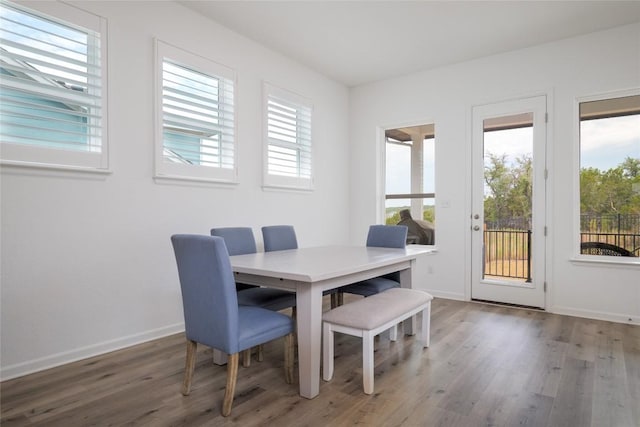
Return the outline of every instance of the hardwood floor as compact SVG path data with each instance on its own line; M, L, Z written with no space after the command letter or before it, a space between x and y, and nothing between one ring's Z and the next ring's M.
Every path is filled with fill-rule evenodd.
M263 363L253 360L249 368L240 368L231 417L223 418L220 414L226 375L226 368L212 365L212 350L199 346L191 394L187 398L180 394L184 366L186 343L181 334L1 383L1 424L6 427L32 425L65 426L151 425L156 426L242 425L305 426L492 426L640 426L640 327L483 304L435 299L432 306L431 347L424 350L414 337L405 337L394 343L383 337L376 343L375 393L367 397L362 390L360 338L337 334L334 380L320 385L320 395L311 401L297 395L297 374L293 386L285 383L283 367L283 344L278 341L266 345Z

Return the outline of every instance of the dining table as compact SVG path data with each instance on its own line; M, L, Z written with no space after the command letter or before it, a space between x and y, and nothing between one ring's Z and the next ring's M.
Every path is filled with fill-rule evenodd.
M401 287L412 288L412 271L419 255L434 253L434 247L419 245L409 245L403 249L360 246L322 246L230 256L230 262L237 282L292 291L296 293L298 358L299 370L299 394L310 400L318 395L320 386L321 334L322 326L323 292L368 279L399 271ZM415 319L404 323L405 333L413 336L416 326Z

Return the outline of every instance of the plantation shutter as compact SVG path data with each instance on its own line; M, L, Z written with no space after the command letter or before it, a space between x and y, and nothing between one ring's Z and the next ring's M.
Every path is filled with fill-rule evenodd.
M267 143L266 158L266 165L267 185L307 188L311 187L312 173L312 144L311 123L312 109L309 103L292 93L266 85L266 139Z
M1 106L0 135L1 143L50 149L81 152L99 153L103 152L103 100L102 55L100 30L102 24L99 18L90 15L89 20L93 25L92 29L85 28L39 14L10 3L2 2L0 22L0 45L1 72L0 101Z
M158 61L158 93L157 120L159 132L157 136L156 177L229 182L235 182L236 172L235 149L235 118L234 107L235 73L230 69L207 59L162 42L156 41Z

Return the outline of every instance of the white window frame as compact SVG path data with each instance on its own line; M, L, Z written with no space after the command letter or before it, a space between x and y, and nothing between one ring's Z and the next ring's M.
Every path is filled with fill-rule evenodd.
M581 136L580 131L581 127L580 106L582 103L640 95L640 88L634 88L632 89L615 91L593 95L579 97L575 99L573 120L574 132L574 199L573 203L574 211L573 217L574 221L572 245L574 255L570 260L577 263L600 264L607 264L620 267L625 265L629 266L640 267L640 258L636 257L597 255L582 254L580 245L581 237L580 221L581 207L580 173L581 169Z
M108 127L107 46L108 35L106 19L73 6L57 2L30 2L27 8L21 4L13 2L5 2L18 9L81 30L89 30L99 34L100 64L101 75L99 80L100 86L100 125L97 129L99 133L99 144L100 150L88 151L78 151L32 145L12 143L1 141L1 148L0 161L2 165L67 170L88 172L109 173Z
M434 199L434 209L436 209L436 202L435 187L433 193L425 193L423 188L424 176L424 140L428 137L433 139L435 144L435 120L428 120L410 124L404 124L396 126L387 126L379 129L381 133L382 143L382 170L386 172L383 174L382 187L384 191L382 199L381 213L382 223L386 223L387 219L386 214L386 201L390 199L405 199L410 201L410 211L413 218L423 220L424 202L427 199ZM410 192L401 194L394 193L390 193L386 185L387 156L386 149L388 143L410 147ZM433 128L430 132L425 133L425 137L419 141L407 142L388 142L386 132L394 129L411 128L420 127ZM434 164L435 162L435 151L434 153Z
M165 58L172 62L214 78L231 80L235 93L237 80L236 73L233 69L215 62L197 54L190 52L154 38L156 63L155 84L155 180L179 180L196 181L227 184L237 184L237 115L234 111L232 131L233 135L233 166L229 168L217 167L166 161L165 156L163 130L163 65ZM233 108L237 106L234 93Z
M311 102L307 99L290 91L275 86L267 82L263 82L263 189L275 189L313 191L314 158L313 129L312 123L313 121L313 107ZM268 134L268 122L269 118L268 103L271 98L278 99L296 107L307 111L310 117L309 124L311 127L309 145L307 150L310 157L309 165L310 169L308 176L288 176L273 174L269 173L269 146L271 143ZM296 145L300 146L300 141L296 141ZM300 150L306 149L301 146Z

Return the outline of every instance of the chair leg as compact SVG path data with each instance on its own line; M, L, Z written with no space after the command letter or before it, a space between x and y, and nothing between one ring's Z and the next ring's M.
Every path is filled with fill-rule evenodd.
M365 394L372 394L374 390L374 338L370 332L364 332L362 339L363 363L363 386Z
M333 309L343 305L344 297L344 293L342 292L335 292L331 294L330 293L331 301L331 309Z
M226 417L230 415L235 391L238 369L239 353L236 353L229 355L227 365L227 377L226 386L222 409L222 415Z
M245 368L250 366L251 356L251 348L248 349L244 350L243 349L242 354L243 357L242 366L245 367Z
M294 370L294 334L290 333L285 336L284 345L285 343L284 360L285 376L285 380L287 384L293 384Z
M323 329L323 340L322 344L323 350L323 365L322 369L324 381L330 381L332 378L334 370L334 332L332 329L330 324L324 322Z
M191 385L195 364L196 358L197 342L189 340L187 340L187 346L185 368L184 378L182 388L182 394L186 396L190 394Z

